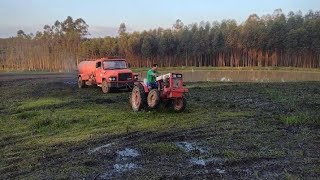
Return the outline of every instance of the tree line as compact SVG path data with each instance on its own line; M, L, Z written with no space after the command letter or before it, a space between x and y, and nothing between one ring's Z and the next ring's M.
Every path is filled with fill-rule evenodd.
M118 37L88 38L88 26L84 20L80 18L75 20L71 17L61 22L57 21L51 26L45 25L43 31L39 31L35 34L25 34L22 29L17 32L17 36L4 39L0 39L0 63L4 69L40 70L59 71L69 71L74 70L80 61L110 56L116 56L126 58L133 67L145 67L157 62L161 66L220 66L240 67L261 66L286 66L312 68L320 68L320 11L310 11L304 15L300 12L290 12L286 16L281 9L277 9L270 15L264 15L260 17L255 14L250 15L245 21L239 24L234 20L224 20L220 22L203 22L186 25L178 19L171 28L160 28L141 31L127 32L125 23L120 24Z

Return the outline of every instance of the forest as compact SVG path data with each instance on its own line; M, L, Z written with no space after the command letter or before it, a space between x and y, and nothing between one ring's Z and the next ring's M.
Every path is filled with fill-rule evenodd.
M186 66L193 66L200 67L204 66L225 67L281 66L288 67L320 68L320 11L310 11L304 14L300 11L296 12L289 12L286 16L281 9L276 9L273 13L261 16L254 14L250 15L244 22L239 23L234 20L227 20L195 23L186 25L179 19L169 28L159 28L141 31L128 32L125 23L120 23L117 37L90 38L89 26L83 18L74 19L69 16L63 21L57 21L52 25L45 25L43 29L35 33L27 34L22 30L18 30L15 37L4 38L0 39L0 69L9 70L73 71L80 61L110 56L126 58L132 67L145 67L157 62L161 67Z

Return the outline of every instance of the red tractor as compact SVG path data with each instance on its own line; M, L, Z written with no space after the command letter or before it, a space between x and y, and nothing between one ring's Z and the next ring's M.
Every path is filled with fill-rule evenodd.
M184 88L183 85L182 74L176 73L169 73L156 77L156 81L158 85L158 89L152 89L146 85L146 82L136 82L131 94L130 101L133 111L139 111L145 108L154 109L158 107L161 102L172 107L173 107L174 111L179 112L183 111L186 107L186 100L184 94L188 92L188 89Z

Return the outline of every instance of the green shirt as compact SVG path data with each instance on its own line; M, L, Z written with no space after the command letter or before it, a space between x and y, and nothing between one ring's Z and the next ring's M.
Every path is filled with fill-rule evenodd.
M154 74L158 74L158 72L157 71L153 71L151 68L149 71L148 69L147 76L147 82L149 83L156 82L156 76L154 76Z

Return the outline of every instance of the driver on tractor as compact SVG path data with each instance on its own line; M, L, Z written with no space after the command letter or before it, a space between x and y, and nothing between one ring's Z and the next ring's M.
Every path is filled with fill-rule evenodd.
M158 64L157 66L157 64L153 64L152 68L149 71L148 69L147 76L147 85L149 89L158 89L158 85L156 81L156 77L160 74L156 71L157 69Z

